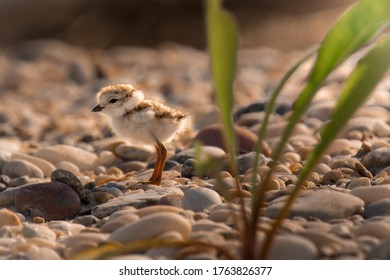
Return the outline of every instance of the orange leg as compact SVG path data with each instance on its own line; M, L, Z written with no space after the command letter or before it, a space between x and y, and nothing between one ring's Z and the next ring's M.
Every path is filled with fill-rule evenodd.
M160 143L162 142L157 141L157 144L155 145L157 157L156 162L156 164L153 172L152 175L148 181L148 183L154 184L156 185L160 185L162 177L162 173L164 168L167 157L167 149L164 144Z

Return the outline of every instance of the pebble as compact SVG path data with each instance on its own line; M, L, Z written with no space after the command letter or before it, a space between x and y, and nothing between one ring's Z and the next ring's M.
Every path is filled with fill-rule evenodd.
M383 147L377 149L370 152L365 156L363 158L361 162L371 173L375 175L376 174L381 170L390 165L390 147Z
M142 208L153 205L157 205L158 202L161 197L167 194L173 193L184 194L178 187L162 188L157 188L159 189L144 192L140 192L125 194L111 200L103 204L95 206L92 210L92 214L99 218L103 218L123 208L128 206L132 206L136 208Z
M143 162L147 161L151 155L151 152L148 150L126 144L119 144L115 149L115 154L122 159L131 161L131 160Z
M364 186L367 187L371 186L371 180L369 178L365 177L358 177L360 178L356 178L350 181L351 182L347 184L347 188L351 190L355 188Z
M182 209L177 207L164 205L154 205L156 206L151 206L139 209L134 212L134 214L138 215L141 218L152 214L165 212L178 213L182 211Z
M276 237L274 244L271 248L269 256L269 260L312 260L317 258L318 252L317 248L313 242L306 238L300 236L294 235L280 235Z
M81 195L83 189L82 184L76 175L66 170L62 169L56 169L51 175L51 181L54 182L60 182L65 184L71 187L77 194Z
M116 159L116 157L114 153L110 151L103 151L99 153L99 157L98 162L99 165L109 165L114 163Z
M355 188L351 190L350 194L351 194L363 200L366 204L375 202L381 200L385 198L390 198L390 184L385 184L387 185L369 186L364 186Z
M183 194L180 194L175 193L171 194L168 194L161 197L158 201L158 205L166 205L178 207L182 207Z
M293 204L289 213L289 217L299 216L304 218L315 217L322 220L328 220L338 218L346 218L363 211L364 203L362 200L354 196L336 191L326 190L319 190L315 191L307 190L300 194ZM286 199L285 197L273 200L270 205L266 208L265 215L271 218L276 218L279 212L283 206Z
M342 139L344 138L339 138L334 140L326 151L326 153L332 155L330 156L345 155L354 155L357 153L361 146L361 141L356 140Z
M153 238L167 232L171 231L175 231L181 234L185 240L191 234L191 227L189 222L179 214L165 212L163 213L155 213L142 218L139 220L122 227L115 231L109 236L108 241L124 243L139 240L145 240Z
M0 193L0 207L14 206L14 200L15 194L18 190L18 187L14 187L16 188L8 188Z
M95 191L100 192L105 192L110 194L114 196L115 197L117 197L123 194L121 190L115 187L110 187L105 184L106 185L102 185L96 188Z
M221 197L216 191L206 188L197 187L193 187L185 191L182 203L183 208L191 210L195 212L201 212L207 209L213 205L222 203Z
M218 147L210 146L202 146L201 149L200 156L200 160L203 161L207 160L208 158L212 158L224 160L226 158L226 154L224 150ZM177 153L171 157L171 159L180 163L184 163L187 159L194 159L196 156L196 149L194 148L190 148Z
M45 177L50 177L50 175L55 169L54 165L47 161L39 158L23 154L24 153L20 153L16 152L18 153L13 153L11 157L12 160L24 160L29 162L33 164L39 168L43 173Z
M386 260L390 259L390 238L387 238L383 240L378 244L372 248L368 255L368 259L377 260Z
M3 166L2 170L2 174L8 176L12 178L17 178L26 175L30 177L37 178L41 178L45 177L41 169L35 165L25 160L10 160Z
M24 224L22 228L22 233L25 238L33 238L38 237L44 239L53 241L56 240L56 234L50 229L45 226L41 225L33 224Z
M72 163L68 161L61 161L56 164L56 169L60 169L65 170L73 174L80 174L80 170L79 167Z
M11 154L19 151L21 147L21 145L19 141L18 140L3 138L1 138L0 141L0 151L6 152L9 154Z
M223 137L223 128L218 122L202 129L197 134L194 139L195 142L198 141L206 146L215 146L225 150L225 147ZM257 135L251 131L243 127L238 126L234 126L234 132L238 146L239 151L244 153L248 152L253 151L258 140ZM269 147L266 142L262 142L262 150L265 155L270 155L271 152Z
M90 227L96 225L100 220L96 217L92 215L87 215L83 216L79 216L72 220L74 221L71 222L82 225L86 227Z
M380 221L370 221L368 222L363 224L353 230L355 236L362 236L366 235L375 237L381 240L388 238L390 235L390 224L385 223Z
M147 163L146 162L134 161L128 161L120 164L118 164L118 168L122 170L123 173L128 173L134 171L140 171L146 168L147 167Z
M48 221L53 220L58 220L71 218L79 212L81 205L80 199L76 192L72 188L65 184L58 182L53 182L49 183L40 183L23 186L16 192L14 197L15 201L15 205L18 211L32 217L38 216L43 218Z
M13 212L9 210L5 209L0 209L0 229L6 226L17 226L21 225L21 223L19 217Z
M55 145L42 148L38 150L35 154L35 156L46 160L50 162L55 165L61 161L67 161L72 163L76 165L79 169L83 171L92 170L96 167L98 161L98 157L94 154L85 150L75 147L67 145L61 145Z
M48 225L48 227L59 234L61 231L62 235L65 235L75 236L78 235L86 227L80 224L72 223L65 221L49 221L47 225Z
M365 218L369 218L377 216L390 216L390 198L386 198L370 203L367 205L363 214L363 215Z
M110 217L106 223L100 228L100 231L104 233L111 233L123 226L139 220L139 216L136 215L132 213L126 213L122 215L114 218Z
M213 222L213 221L205 219L202 219L197 221L192 225L192 230L193 232L200 231L224 231L228 232L232 229L228 226L222 223Z

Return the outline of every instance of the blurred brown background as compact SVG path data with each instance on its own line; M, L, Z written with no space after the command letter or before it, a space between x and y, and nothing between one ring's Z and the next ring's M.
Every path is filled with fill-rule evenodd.
M120 45L154 46L167 41L172 41L193 46L199 48L205 48L203 0L150 0L146 1L126 0L68 0L64 1L50 0L0 0L0 47L15 45L21 41L38 38L58 38L68 42L86 47L108 47ZM324 0L320 1L306 0L225 0L225 5L237 18L241 32L241 47L267 46L282 50L302 49L319 42L329 27L335 20L354 0Z

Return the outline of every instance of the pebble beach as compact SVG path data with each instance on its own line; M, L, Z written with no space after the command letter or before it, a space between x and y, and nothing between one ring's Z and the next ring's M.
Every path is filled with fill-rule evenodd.
M249 213L253 173L259 183L267 175L272 152L289 120L294 101L302 88L313 61L305 63L284 89L269 123L258 168L253 168L254 148L267 100L288 67L301 56L300 52L281 52L265 48L240 50L234 92L234 121L239 153L237 157L239 176L235 179L227 167L220 173L222 184L212 176L197 174L195 143L201 143L202 157L225 161L228 155L224 149L221 127L210 74L208 54L204 51L176 44L164 44L157 48L119 47L108 49L86 49L55 40L38 40L22 43L11 50L0 50L0 259L57 260L74 259L82 252L109 243L119 246L144 240L198 241L224 248L228 255L210 246L154 246L114 256L118 259L242 259L240 235L240 206L235 186L237 179L240 183ZM318 259L390 259L390 73L378 86L365 104L348 123L314 169L278 233L270 253L269 259L307 260ZM155 151L133 145L113 135L104 116L90 112L96 104L95 96L100 88L115 83L130 83L144 92L147 98L160 101L191 115L191 125L168 146L168 157L161 186L138 183L150 177L155 161ZM258 229L258 251L264 237L286 200L309 153L318 142L321 129L331 117L331 111L344 82L357 60L359 54L347 61L329 77L296 127L268 185Z

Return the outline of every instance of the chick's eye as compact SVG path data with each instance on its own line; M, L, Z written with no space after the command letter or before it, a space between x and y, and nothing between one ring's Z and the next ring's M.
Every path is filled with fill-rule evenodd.
M111 103L115 103L119 100L117 99L112 99L108 102Z

